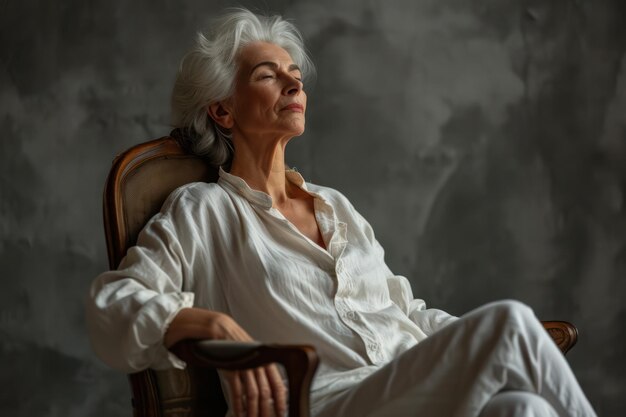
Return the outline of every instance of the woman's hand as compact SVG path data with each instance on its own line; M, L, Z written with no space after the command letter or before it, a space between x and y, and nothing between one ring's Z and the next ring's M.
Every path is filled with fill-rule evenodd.
M229 403L237 417L257 417L286 416L287 391L277 367L273 364L254 369L238 371L219 371L226 383ZM181 310L170 324L164 336L164 344L166 348L170 348L178 342L185 339L201 339L228 340L246 342L254 341L230 316L219 312L196 308L186 308Z
M236 417L282 417L286 415L287 392L279 372L275 365L270 365L251 370L237 371L227 371L221 370L220 374L226 383L229 402Z

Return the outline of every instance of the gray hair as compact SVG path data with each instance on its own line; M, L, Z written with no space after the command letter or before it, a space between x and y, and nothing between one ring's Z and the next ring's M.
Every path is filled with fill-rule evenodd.
M222 165L231 161L233 149L230 134L219 127L207 113L207 106L226 99L233 95L237 66L236 59L241 48L250 43L261 41L275 44L286 50L301 70L304 78L314 75L315 69L304 47L302 36L294 25L278 16L264 16L256 15L246 9L232 9L214 21L209 31L205 34L199 33L194 47L184 56L178 70L171 98L172 122L173 126L183 131L190 141L191 149L195 154L208 158L210 162L216 165Z

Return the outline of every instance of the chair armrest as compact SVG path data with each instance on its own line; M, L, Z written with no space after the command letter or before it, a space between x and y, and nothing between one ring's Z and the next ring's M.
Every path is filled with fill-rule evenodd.
M572 324L565 321L542 321L542 324L564 355L575 345L578 339L578 329Z
M172 347L172 351L191 366L231 370L240 370L254 368L272 363L282 364L288 376L289 398L289 416L309 417L309 398L310 385L319 361L316 351L312 346L304 345L284 345L212 340L184 340Z

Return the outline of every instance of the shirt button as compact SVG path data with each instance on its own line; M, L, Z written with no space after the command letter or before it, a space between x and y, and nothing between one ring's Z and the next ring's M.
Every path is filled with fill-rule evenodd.
M346 317L351 320L355 320L356 319L356 315L354 311L349 311L346 313Z
M377 352L379 348L379 345L376 343L370 343L369 345L369 349L373 352Z

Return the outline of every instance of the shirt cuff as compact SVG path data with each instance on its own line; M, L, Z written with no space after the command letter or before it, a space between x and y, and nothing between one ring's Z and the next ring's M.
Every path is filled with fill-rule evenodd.
M163 343L164 336L168 329L170 324L182 309L193 307L194 298L194 294L190 292L183 292L174 294L164 294L155 298L152 308L146 309L146 327L153 330L146 332L155 336L148 339L148 343L152 354L149 367L156 370L161 370L173 368L182 369L186 368L186 363L166 348Z

